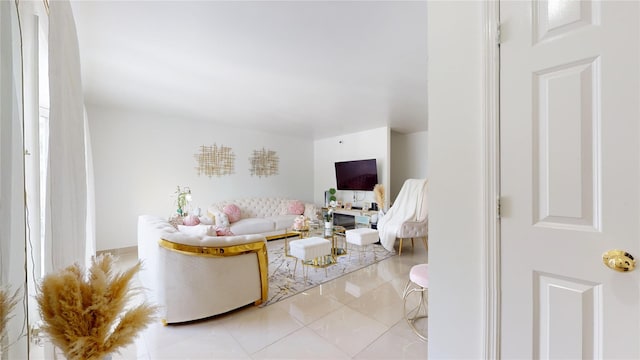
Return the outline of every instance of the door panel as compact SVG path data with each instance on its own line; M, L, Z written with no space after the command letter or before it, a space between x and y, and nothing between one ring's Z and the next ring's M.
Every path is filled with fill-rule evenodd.
M501 219L501 269L502 293L501 353L504 358L640 358L640 272L616 272L603 265L602 254L609 249L621 249L640 256L640 104L640 7L637 1L559 1L502 1L500 7L502 29L500 102L501 196L506 208Z
M591 58L538 71L533 74L533 130L534 225L587 231L600 230L600 192L599 141L600 137L599 104L599 67L597 58Z

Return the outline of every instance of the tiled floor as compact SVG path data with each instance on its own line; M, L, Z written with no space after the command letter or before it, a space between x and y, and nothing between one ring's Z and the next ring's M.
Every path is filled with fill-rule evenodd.
M403 317L403 307L402 294L411 266L427 262L427 254L421 241L417 241L412 252L410 243L405 242L402 256L395 256L264 308L251 306L217 317L185 325L163 326L159 323L153 324L145 330L133 345L114 355L113 359L329 359L427 359L427 343L419 339L410 329ZM124 268L136 262L135 254L120 255L118 264ZM420 325L427 327L425 321Z

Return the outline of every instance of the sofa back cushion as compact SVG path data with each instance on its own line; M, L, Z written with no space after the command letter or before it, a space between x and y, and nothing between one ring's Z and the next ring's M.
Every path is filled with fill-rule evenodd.
M237 199L218 202L209 207L209 212L214 214L217 212L223 212L224 206L234 204L239 208L241 213L241 218L263 218L269 216L283 215L288 213L288 207L290 200L278 198L247 198L243 199Z

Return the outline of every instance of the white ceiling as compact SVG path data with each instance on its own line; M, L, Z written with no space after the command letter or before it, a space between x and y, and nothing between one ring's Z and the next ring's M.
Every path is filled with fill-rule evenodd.
M248 127L316 139L385 126L404 133L427 130L426 35L426 1L282 1L72 1L79 38L85 101L90 104L171 116L181 119L203 119L234 126Z

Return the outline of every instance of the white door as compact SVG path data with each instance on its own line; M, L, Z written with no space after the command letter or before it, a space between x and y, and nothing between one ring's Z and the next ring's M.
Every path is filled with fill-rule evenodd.
M559 0L555 1L502 1L500 6L501 38L501 126L501 278L502 282L501 313L501 354L504 359L523 358L617 358L640 359L640 270L619 273L603 265L602 254L611 249L621 249L640 257L640 140L640 56L640 1L589 1Z

